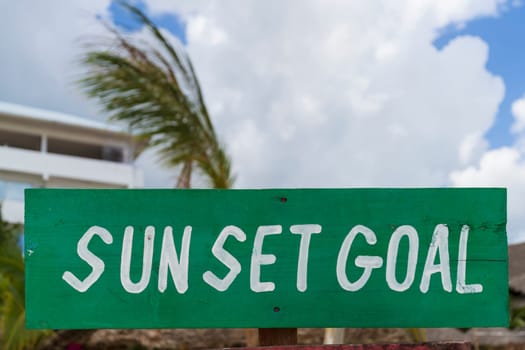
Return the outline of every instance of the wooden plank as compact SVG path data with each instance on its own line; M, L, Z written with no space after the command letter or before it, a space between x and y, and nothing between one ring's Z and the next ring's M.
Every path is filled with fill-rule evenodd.
M25 236L27 326L31 328L186 328L225 327L282 328L297 327L466 327L505 326L508 322L508 293L505 189L332 189L314 190L70 190L30 189L26 191L26 217Z

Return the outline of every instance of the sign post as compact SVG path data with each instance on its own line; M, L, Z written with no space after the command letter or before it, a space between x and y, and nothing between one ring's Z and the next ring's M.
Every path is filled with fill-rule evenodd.
M268 346L289 345L293 345L297 344L297 328L258 328L258 336L259 340L258 345L261 346Z
M197 328L242 327L268 328L323 327L473 327L506 326L508 322L508 295L506 217L506 190L496 189L337 189L251 190L68 190L26 189L26 214L25 239L27 328Z

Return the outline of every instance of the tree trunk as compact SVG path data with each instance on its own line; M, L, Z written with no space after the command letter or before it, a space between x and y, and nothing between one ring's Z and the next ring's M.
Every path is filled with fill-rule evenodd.
M177 180L176 188L190 188L191 184L192 165L192 161L189 161L185 162Z

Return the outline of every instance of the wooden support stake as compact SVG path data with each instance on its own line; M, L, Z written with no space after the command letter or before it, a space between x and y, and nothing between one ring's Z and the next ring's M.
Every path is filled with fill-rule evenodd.
M324 337L324 344L344 344L345 330L347 329L343 328L325 328Z
M297 328L259 328L259 346L268 346L291 345L297 345Z

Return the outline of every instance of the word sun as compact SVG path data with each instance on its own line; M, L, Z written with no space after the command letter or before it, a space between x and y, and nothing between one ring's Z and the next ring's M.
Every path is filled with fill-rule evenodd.
M385 261L381 256L358 255L353 264L362 271L358 279L350 280L346 270L348 257L355 238L361 234L369 246L377 243L377 237L371 229L363 225L356 225L349 232L341 244L337 258L336 271L337 281L342 289L353 292L358 291L364 287L374 271L386 264L385 275L388 287L393 291L402 292L407 290L414 284L419 248L419 238L416 229L409 225L398 226L390 237ZM166 291L168 282L168 272L170 272L177 292L183 294L188 290L188 277L189 255L192 227L186 226L183 233L180 254L178 254L174 243L172 227L168 226L164 229L158 275L158 290L162 293ZM449 235L448 225L438 224L434 230L431 243L428 249L418 290L427 294L432 274L440 274L443 289L448 292L452 292L452 286L448 245ZM153 226L149 226L145 229L142 274L139 282L133 282L130 277L130 270L134 227L127 226L124 233L121 255L120 276L121 285L129 293L141 293L149 284L151 275L155 230ZM112 244L113 238L108 230L99 226L92 226L83 235L77 243L77 255L93 269L86 278L81 280L68 270L61 276L71 287L80 292L86 292L103 274L105 267L104 261L88 249L88 244L94 236L98 236L106 244ZM216 259L226 266L230 271L222 278L207 270L202 277L205 283L222 292L227 290L241 271L241 265L237 259L224 248L225 241L231 236L241 243L247 239L244 231L236 226L231 225L223 228L213 245L212 252ZM264 238L269 235L277 235L282 233L282 226L278 225L258 226L253 245L250 269L250 289L255 293L275 291L275 284L270 281L260 281L261 266L274 264L277 260L275 254L262 254ZM318 224L291 225L288 231L301 236L300 241L296 280L297 290L304 293L307 289L307 275L310 241L313 234L320 234L323 228ZM461 228L457 264L457 275L455 289L459 294L480 293L484 290L482 284L466 284L466 263L469 226L465 225ZM396 267L400 242L406 236L409 244L406 274L402 281L397 280ZM439 263L435 260L439 254Z

